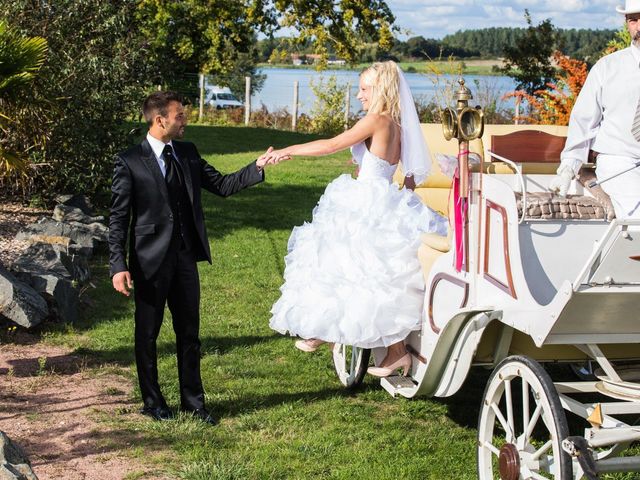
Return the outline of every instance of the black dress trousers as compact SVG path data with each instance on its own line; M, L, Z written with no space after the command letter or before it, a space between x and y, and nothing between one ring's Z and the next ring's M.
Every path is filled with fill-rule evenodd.
M166 303L171 313L176 340L178 370L182 410L192 410L204 408L204 394L200 372L199 308L200 300L200 286L196 260L192 250L181 248L181 241L179 237L172 244L160 269L151 279L136 282L134 293L136 306L135 319L135 349L137 369L143 402L146 407L167 407L158 383L156 342L162 323Z

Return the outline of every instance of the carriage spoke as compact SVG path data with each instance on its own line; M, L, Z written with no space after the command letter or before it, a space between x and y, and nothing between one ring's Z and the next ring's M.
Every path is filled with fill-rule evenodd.
M553 441L550 439L539 449L534 452L531 457L533 460L537 460L552 447Z
M358 366L358 361L357 363L358 357L358 351L357 349L352 347L351 352L351 359L350 370L349 372L350 376L353 376Z
M523 430L521 431L525 432L529 423L530 419L529 414L530 414L529 405L529 384L523 377L522 382L522 406L523 424L522 422Z
M532 433L542 412L542 404L538 404L527 426L526 426L524 438L525 444L528 443Z
M496 404L492 402L491 407L503 428L508 442L513 442L514 435L508 423L504 417L502 413Z
M500 453L499 449L492 444L488 442L482 442L481 447L488 449L488 450L496 456L499 457Z
M531 471L529 477L524 477L528 479L543 480L550 480L546 477L541 475L541 474Z
M515 442L515 432L516 434L515 423L513 413L513 400L511 386L511 380L505 380L505 392L504 392L507 410L507 421L512 433L513 437L510 441Z

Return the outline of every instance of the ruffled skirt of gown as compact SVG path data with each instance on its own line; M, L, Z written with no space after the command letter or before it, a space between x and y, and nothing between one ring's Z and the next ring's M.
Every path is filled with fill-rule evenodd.
M281 333L368 348L386 346L403 340L412 331L420 328L425 286L417 255L421 233L430 232L446 235L447 219L427 208L414 193L381 179L356 180L345 173L330 183L313 212L313 220L293 229L289 242L281 297L272 307L271 328Z

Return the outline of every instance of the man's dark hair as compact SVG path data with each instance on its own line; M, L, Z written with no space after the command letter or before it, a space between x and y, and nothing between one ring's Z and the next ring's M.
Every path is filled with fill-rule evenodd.
M149 95L145 100L142 108L144 117L148 125L152 123L155 115L159 114L164 117L167 115L168 107L171 102L177 102L182 103L182 98L178 93L171 91L156 91Z

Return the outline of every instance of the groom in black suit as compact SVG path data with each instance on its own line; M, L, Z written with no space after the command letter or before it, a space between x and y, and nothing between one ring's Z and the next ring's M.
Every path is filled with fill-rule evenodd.
M194 144L175 140L183 137L186 119L180 97L172 92L154 92L143 103L143 113L150 129L142 143L116 156L113 178L109 228L110 271L114 289L128 296L134 284L135 312L135 354L139 381L144 407L141 412L157 420L168 420L173 416L161 393L158 382L156 342L163 319L165 304L169 307L176 337L181 409L208 423L215 424L216 420L205 408L203 388L200 373L199 311L200 287L196 262L206 260L212 263L201 202L201 188L224 197L263 181L265 161L262 157L234 173L223 175L201 158ZM125 246L128 238L129 244L128 264Z

